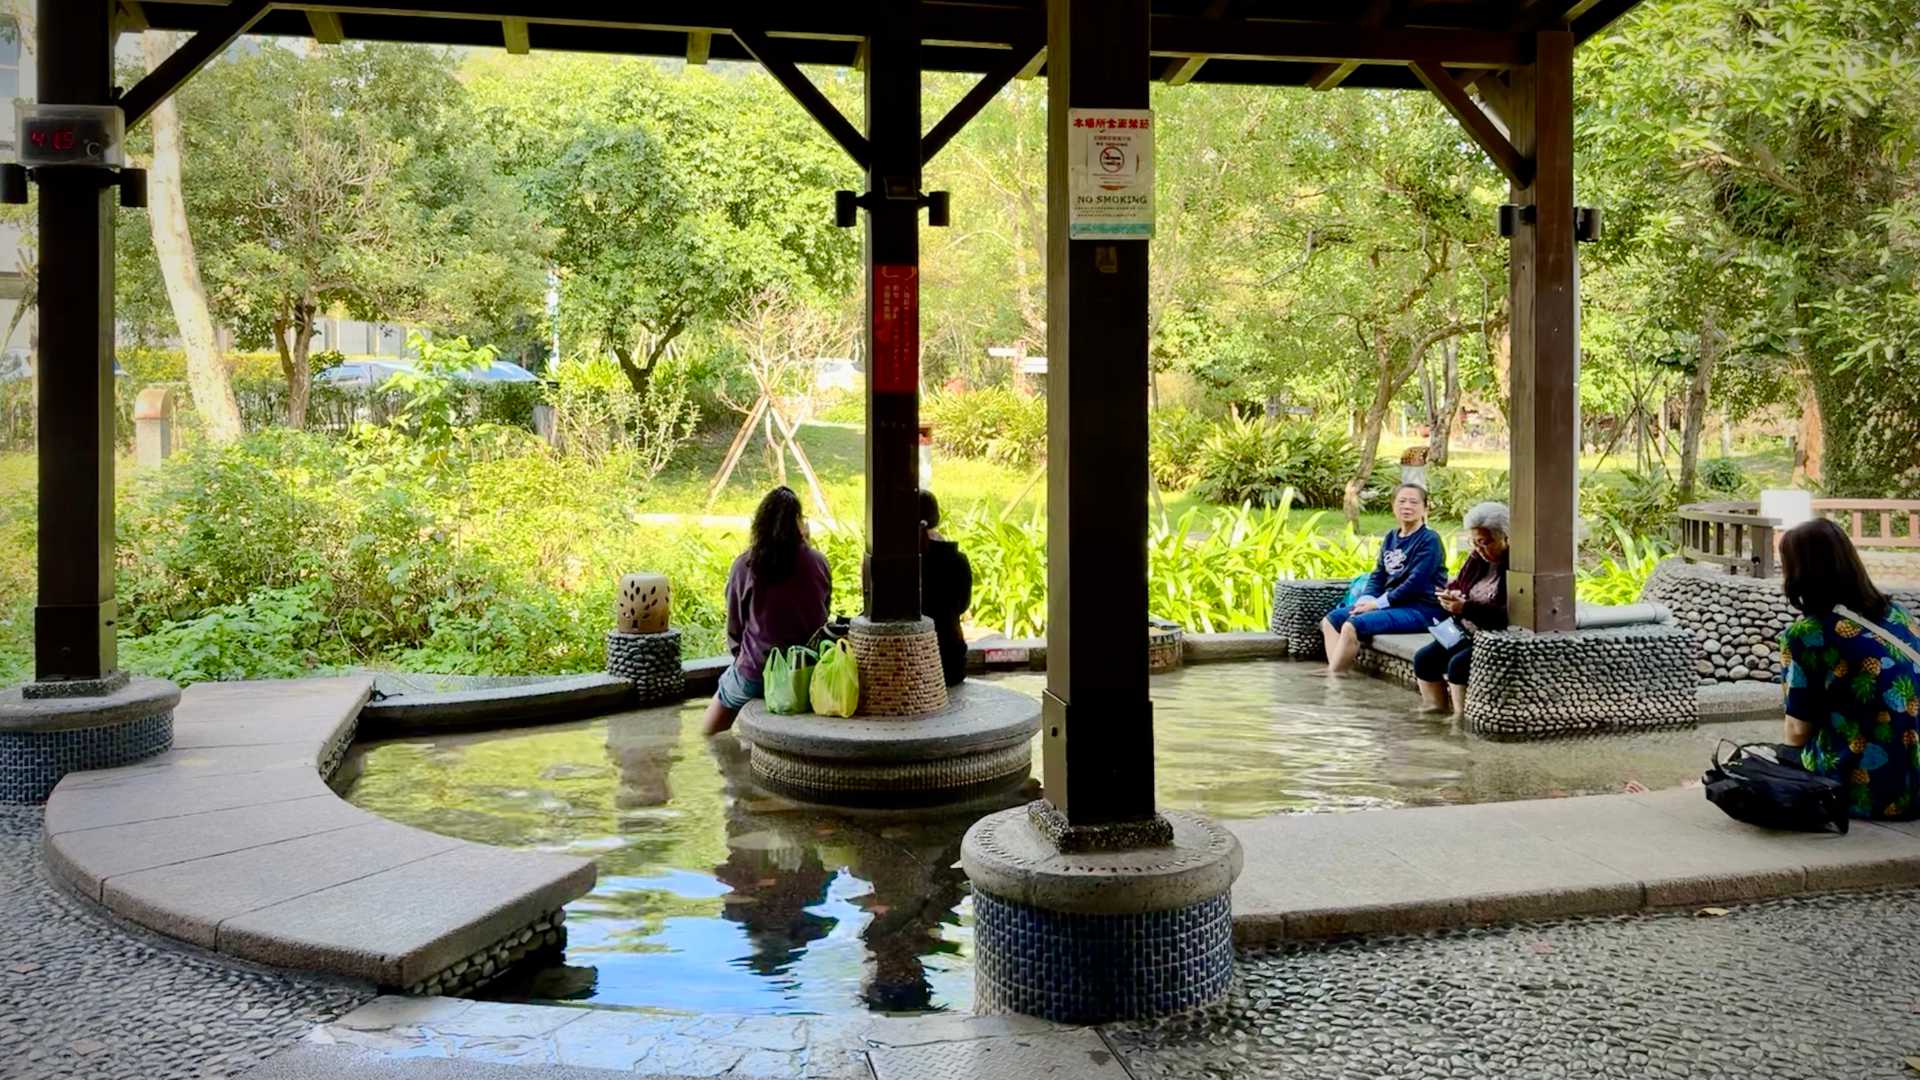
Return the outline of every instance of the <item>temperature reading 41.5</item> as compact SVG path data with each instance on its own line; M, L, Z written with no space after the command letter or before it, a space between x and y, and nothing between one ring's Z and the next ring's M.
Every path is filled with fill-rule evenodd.
M118 166L125 164L122 149L124 117L121 109L115 106L46 105L22 102L18 106L18 129L21 135L18 150L19 163L29 166L85 165Z

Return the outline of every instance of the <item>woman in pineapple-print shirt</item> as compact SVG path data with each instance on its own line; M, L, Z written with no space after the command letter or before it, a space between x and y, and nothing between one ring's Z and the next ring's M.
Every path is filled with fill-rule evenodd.
M1842 606L1919 651L1920 639L1911 615L1874 587L1847 534L1831 522L1819 519L1790 529L1780 541L1785 594L1803 614L1782 637L1786 719L1782 760L1842 782L1853 817L1909 820L1920 813L1920 670L1904 651L1858 620L1837 612Z

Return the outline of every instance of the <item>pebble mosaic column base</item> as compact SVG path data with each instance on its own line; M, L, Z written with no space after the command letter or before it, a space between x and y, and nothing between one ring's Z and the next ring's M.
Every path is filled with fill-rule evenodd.
M686 679L682 664L680 631L670 629L659 633L631 633L615 630L606 633L606 670L611 675L631 681L634 685L638 702L643 705L682 700L685 695Z
M932 621L924 617L914 622L875 622L859 616L853 620L848 637L859 667L862 716L910 716L935 712L947 707L947 689L940 660L937 635Z
M1325 644L1318 625L1344 598L1350 582L1335 580L1284 580L1275 582L1270 629L1276 634L1286 639L1290 656L1296 659L1325 659Z
M1023 785L1033 770L1030 744L1022 744L938 761L873 763L801 757L755 744L749 745L749 762L756 781L773 792L810 803L832 806L920 807L950 804L1001 791L1011 791Z
M1726 573L1722 567L1688 563L1677 556L1660 562L1646 584L1641 600L1662 604L1671 611L1676 621L1694 635L1691 670L1699 683L1780 682L1779 639L1799 614L1783 594L1779 579L1759 579ZM1920 591L1893 589L1888 594L1911 611L1920 611Z
M1627 627L1538 634L1522 629L1480 633L1475 637L1472 670L1465 707L1469 730L1487 737L1513 739L1546 738L1597 732L1695 726L1699 714L1690 633L1674 624L1652 624Z
M0 803L31 804L44 802L61 779L69 773L128 765L170 749L173 739L173 711L180 698L179 688L164 680L141 678L121 682L118 689L102 696L29 696L22 686L0 691Z
M984 1013L1023 1013L1063 1023L1088 1024L1162 1016L1211 1004L1225 996L1232 982L1234 958L1230 889L1243 860L1240 845L1223 827L1198 815L1175 811L1163 815L1174 833L1169 843L1126 850L1061 853L1035 825L1029 806L985 816L966 833L961 858L974 889L975 1010Z

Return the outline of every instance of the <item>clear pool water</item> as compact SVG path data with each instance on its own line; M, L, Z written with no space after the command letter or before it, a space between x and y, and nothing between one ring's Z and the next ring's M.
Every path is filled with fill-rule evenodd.
M738 743L699 737L700 702L579 722L482 734L417 738L356 747L349 799L368 810L432 831L488 843L582 854L599 860L599 886L569 908L569 944L564 963L490 989L492 996L681 1012L830 1014L862 1009L910 1011L968 1007L971 993L971 899L958 863L959 842L972 816L841 815L805 809L755 789ZM1234 819L1284 812L1354 811L1401 805L1492 801L1619 791L1629 780L1658 789L1695 779L1716 738L1760 739L1778 734L1773 724L1723 725L1691 731L1519 744L1484 742L1417 711L1412 693L1371 678L1328 679L1317 665L1279 662L1198 667L1155 678L1157 781L1162 804ZM1038 695L1045 677L1019 674L999 681Z

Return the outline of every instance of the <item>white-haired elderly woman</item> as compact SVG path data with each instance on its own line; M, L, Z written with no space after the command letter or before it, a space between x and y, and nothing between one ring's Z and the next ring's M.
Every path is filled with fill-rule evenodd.
M1507 505L1484 501L1469 510L1462 523L1470 538L1472 551L1455 578L1437 593L1439 603L1467 631L1451 647L1436 639L1414 655L1413 664L1423 704L1429 711L1463 713L1470 668L1473 631L1502 629L1508 625L1506 578L1508 570L1510 515Z

